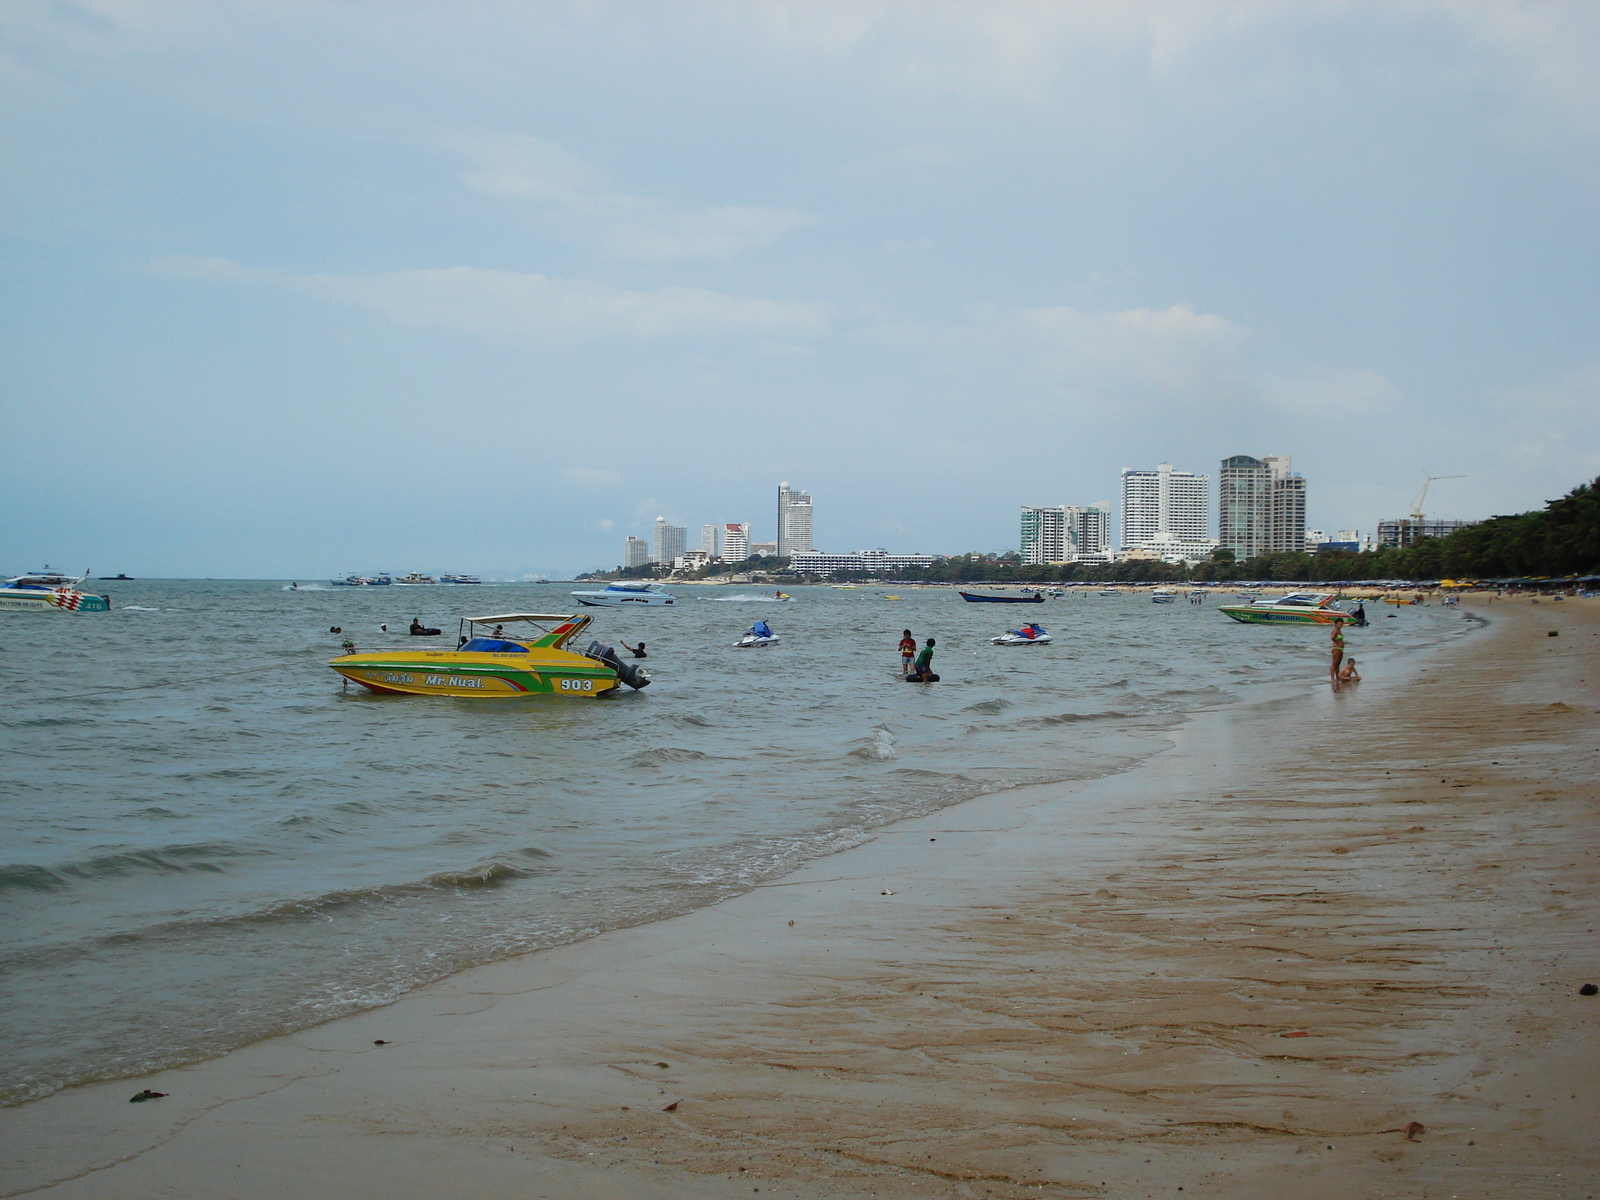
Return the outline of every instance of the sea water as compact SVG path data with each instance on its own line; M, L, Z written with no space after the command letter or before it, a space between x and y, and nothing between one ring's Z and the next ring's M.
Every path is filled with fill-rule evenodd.
M652 686L603 698L455 699L375 695L344 684L325 664L347 635L361 651L453 645L461 615L573 611L572 584L290 589L287 581L157 581L114 584L110 614L0 614L6 649L0 869L1 1100L13 1102L73 1084L176 1065L388 1001L457 969L702 907L872 836L874 828L999 788L1100 775L1132 766L1186 710L1228 703L1266 685L1325 679L1329 637L1323 627L1238 625L1215 612L1219 590L1203 606L1076 593L1038 605L966 604L952 590L791 588L792 602L775 603L770 589L679 587L674 608L586 609L596 622L578 641L646 642ZM1372 626L1348 635L1359 659L1434 645L1468 626L1453 609L1371 606ZM904 683L896 646L903 629L938 640L935 685ZM988 639L1023 620L1043 623L1052 645L1000 648ZM783 637L778 647L736 650L732 644L760 617ZM404 636L412 617L445 630L438 640Z

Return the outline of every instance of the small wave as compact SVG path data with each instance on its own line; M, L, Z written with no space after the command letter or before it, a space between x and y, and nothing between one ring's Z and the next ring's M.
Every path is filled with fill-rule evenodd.
M1063 713L1022 719L1015 723L1022 726L1043 727L1106 719L1126 718L1134 714L1121 711L1108 711L1097 713Z
M323 592L332 590L328 587L314 584L297 585L285 585L280 588L280 591L287 592Z
M177 874L190 872L223 873L225 869L216 859L243 857L247 852L230 846L215 844L173 845L173 846L103 855L79 862L47 867L31 864L11 864L0 868L0 891L15 889L46 892L64 890L80 882L142 874Z
M438 888L492 888L513 880L526 878L528 872L495 860L466 870L442 872L426 877L423 882L426 886Z
M988 714L995 714L1012 707L1014 703L1002 698L998 698L969 705L960 711Z
M699 727L710 727L713 723L710 719L694 714L672 714L667 719L678 724Z
M660 747L640 751L628 756L625 761L635 766L652 767L670 763L681 763L705 760L714 757L703 752L673 747Z
M898 757L893 736L887 728L879 727L869 736L847 753L851 757L867 761L890 761Z
M159 608L134 605L122 605L119 610L125 612L131 611L150 612L157 612L161 611Z
M718 602L785 602L774 596L756 595L738 595L730 596L704 597L709 601Z

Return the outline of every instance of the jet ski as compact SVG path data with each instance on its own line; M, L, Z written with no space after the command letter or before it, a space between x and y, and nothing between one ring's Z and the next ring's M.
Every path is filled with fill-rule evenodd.
M779 636L771 630L766 621L762 620L756 622L750 631L735 644L735 648L746 648L770 646L779 644L781 640Z
M1052 639L1042 626L1034 622L1017 629L1008 630L1005 634L991 639L991 644L1000 645L1040 645L1050 643Z

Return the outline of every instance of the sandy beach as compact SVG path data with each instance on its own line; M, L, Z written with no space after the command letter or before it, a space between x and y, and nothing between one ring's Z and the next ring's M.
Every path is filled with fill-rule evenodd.
M882 830L875 840L712 908L457 974L386 1007L160 1075L71 1090L3 1112L4 1194L90 1197L726 1197L1585 1197L1600 1194L1599 998L1578 991L1599 977L1600 605L1477 599L1461 614L1488 627L1410 663L1371 664L1365 683L1333 695L1325 687L1194 715L1137 768L1100 780L1003 791ZM166 1097L130 1105L143 1088Z

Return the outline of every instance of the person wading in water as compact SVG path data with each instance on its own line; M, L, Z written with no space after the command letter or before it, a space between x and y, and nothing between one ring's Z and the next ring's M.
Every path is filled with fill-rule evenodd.
M910 674L912 663L917 651L917 644L909 629L905 629L898 646L902 661L902 674Z

